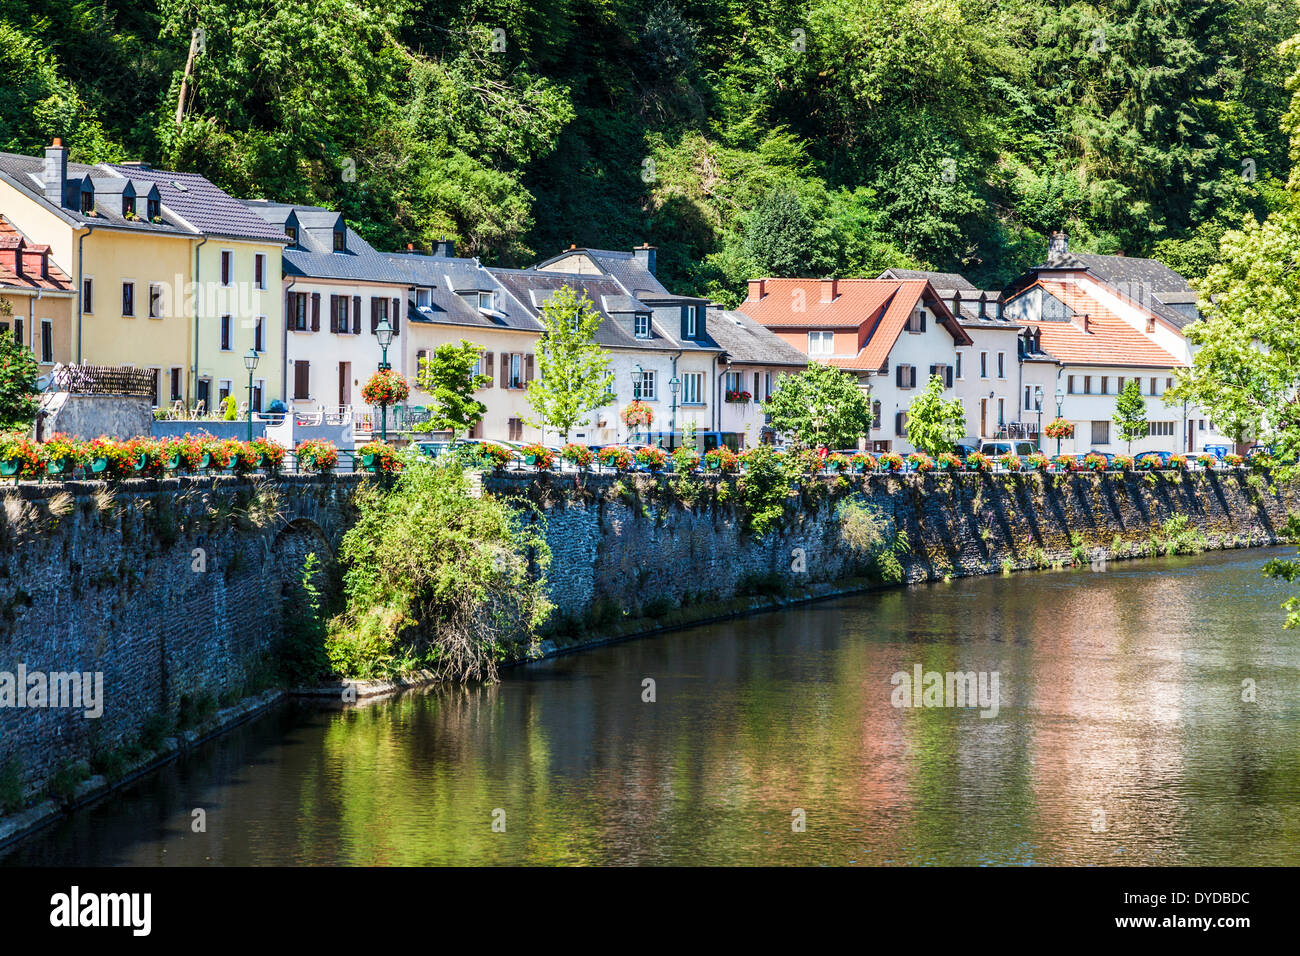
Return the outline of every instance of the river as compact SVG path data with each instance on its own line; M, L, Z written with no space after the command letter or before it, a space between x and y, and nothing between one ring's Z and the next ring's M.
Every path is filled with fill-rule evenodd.
M506 671L498 686L434 689L343 712L290 706L258 719L30 839L5 857L4 864L158 865L391 864L761 864L822 865L1033 864L1299 864L1300 860L1300 633L1282 630L1284 586L1261 578L1259 565L1279 548L1112 564L1108 567L975 578L865 594L621 643ZM997 714L980 707L897 707L894 674L912 675L917 664L926 672L997 675Z

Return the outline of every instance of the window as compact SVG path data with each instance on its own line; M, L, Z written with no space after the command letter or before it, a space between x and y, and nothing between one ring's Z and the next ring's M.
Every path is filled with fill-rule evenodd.
M1031 399L1031 390L1029 386L1024 386L1024 410L1032 410Z
M725 391L730 392L738 392L743 390L743 381L742 374L738 372L727 372L725 378Z
M1200 419L1198 425L1198 431L1206 431L1206 419Z
M814 331L808 333L808 355L829 355L834 353L834 334L830 331Z
M265 351L265 325L266 317L260 316L255 319L254 332L254 342L253 349L259 353Z
M220 318L220 350L229 352L232 348L232 316L223 314Z
M761 378L760 373L755 372L753 376L753 385L752 398L756 403L762 400L760 385L761 387Z
M151 221L161 219L161 204L159 199L151 198L147 200L147 216Z
M294 363L294 399L309 399L310 371L309 362L297 359Z
M492 310L494 307L494 293L491 291L480 291L478 295L478 308L485 310Z
M20 318L15 318L13 335L16 342L21 345L26 344L25 337L24 320Z
M695 307L687 307L686 328L686 337L693 340L697 334L697 315Z
M431 289L425 288L421 288L416 291L417 308L422 309L429 309L431 306Z
M296 245L297 243L297 230L296 226L286 226L285 231L286 237L290 239L291 244Z
M765 381L764 396L764 400L770 399L772 395L772 376L770 372L764 374Z
M636 313L634 317L634 334L637 339L649 339L651 325L649 313Z
M1116 394L1118 394L1123 391L1125 380L1125 376L1118 376L1116 380L1117 383L1116 388L1117 389Z
M54 360L53 357L53 324L51 320L47 319L41 319L41 338L40 361L44 364L52 364Z
M897 364L895 374L897 387L901 389L908 389L916 387L916 367L908 364Z
M906 436L907 432L907 425L908 413L904 411L896 412L895 430L895 434L900 437Z
M874 429L881 429L881 402L877 400L872 403L872 423L871 427Z
M1154 317L1148 317L1146 320L1146 333L1154 333L1155 329L1155 321Z
M254 383L252 399L252 410L260 413L263 409L263 399L265 387L265 379L256 379Z
M157 283L149 283L149 292L148 315L151 318L162 318L162 308L161 303L163 291L162 286Z
M230 396L232 392L232 380L219 380L218 385L218 394L217 407L223 404L226 398Z
M980 378L988 378L988 352L980 352Z
M1148 423L1147 435L1155 437L1172 437L1175 433L1173 421L1154 421Z
M1165 388L1168 389L1173 387L1173 378L1165 378Z
M1083 376L1083 394L1088 395L1092 393L1091 387L1092 381L1092 376Z
M523 427L523 423L521 419L516 417L508 419L507 425L508 429L508 440L513 441L518 441L522 439Z
M1005 352L999 351L997 354L997 376L1000 380L1005 378Z
M656 399L656 371L643 370L639 375L633 374L633 399L652 401Z
M1095 447L1109 444L1109 435L1110 421L1106 420L1091 422L1091 444Z
M959 379L963 378L963 354L959 351L955 353L956 358L955 363L955 377Z
M1067 394L1075 394L1075 376L1071 375L1067 377Z
M228 250L222 250L220 254L220 273L222 286L230 286L232 281L233 257L233 253Z
M307 293L290 293L290 328L296 331L307 331L309 327L308 305L309 297Z
M1157 389L1157 379L1153 377L1150 380L1150 390L1149 394L1152 396L1156 396L1158 394Z
M925 331L926 327L927 314L924 309L920 309L908 316L907 331L911 333L921 333Z
M345 239L345 232L339 228L333 231L333 251L338 252L345 251L346 246Z
M997 404L998 424L1001 425L1005 424L1005 399L1001 397L997 399Z
M86 190L82 190L80 197L80 210L83 215L90 215L94 212L95 206L94 191Z
M685 405L694 405L703 404L702 398L703 392L703 373L688 373L682 375L681 402Z
M88 314L93 313L93 278L85 277L82 283L82 311Z
M122 314L125 318L134 316L134 282L124 282L122 286Z
M339 334L345 334L349 332L349 323L348 306L349 300L348 296L330 295L330 331Z
M182 376L183 370L179 367L171 367L169 375L169 387L170 401L174 402L182 399Z
M509 357L507 387L514 389L524 388L523 361L524 357L521 353L511 353Z
M124 218L129 218L135 215L136 208L135 197L133 196L124 195L122 203L122 214Z
M260 253L254 255L254 277L256 289L266 289L266 284L265 268L266 260L265 255Z

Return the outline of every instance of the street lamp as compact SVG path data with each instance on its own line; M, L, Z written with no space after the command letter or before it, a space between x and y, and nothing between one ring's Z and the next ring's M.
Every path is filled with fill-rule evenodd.
M641 364L638 363L634 365L632 396L632 401L637 401L641 399L644 382L644 370ZM628 438L629 442L633 441L636 434L636 430L635 426L628 424L629 431ZM647 441L649 437L649 431L647 431Z
M251 348L244 356L244 363L249 374L248 381L248 440L252 442L253 436L252 416L253 412L253 373L258 364L259 355L256 349Z
M382 355L380 366L380 370L389 370L390 366L387 359L387 352L392 340L394 329L386 318L377 328L376 333L377 340L381 347ZM381 441L386 442L386 404L381 404Z
M1034 390L1034 406L1037 413L1037 450L1041 453L1042 428L1041 423L1044 392L1041 385L1035 385Z
M670 451L674 449L675 445L675 424L677 404L677 396L681 384L680 380L675 373L669 381L670 392L672 397L671 402L670 432L669 436L670 444Z
M1057 419L1061 419L1063 404L1065 397L1065 391L1063 385L1058 381L1057 387L1055 392L1056 406L1056 415ZM1057 455L1059 456L1061 452L1061 438L1058 431L1057 442Z

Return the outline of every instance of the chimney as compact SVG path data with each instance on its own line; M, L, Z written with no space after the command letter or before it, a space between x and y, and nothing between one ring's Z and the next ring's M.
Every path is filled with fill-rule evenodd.
M48 278L48 257L50 249L49 245L28 245L22 251L22 263L24 268L20 271L43 278Z
M758 301L762 299L766 293L766 279L752 279L748 281L748 301Z
M435 257L448 258L456 257L455 240L444 237L433 244L432 253Z
M23 262L23 251L25 243L21 236L12 235L0 236L0 266L5 268L19 276L24 275Z
M1048 253L1049 259L1062 257L1068 254L1068 236L1064 231L1056 230L1051 233L1049 240L1049 246Z
M1088 313L1084 313L1082 317L1082 329L1084 333L1091 333L1090 324L1090 316Z
M413 243L408 242L406 247L408 252L413 252L415 247Z
M55 136L50 147L45 149L44 178L44 194L46 199L61 208L64 204L64 196L67 179L67 151L63 146L61 138Z
M641 264L651 275L655 275L656 271L657 248L645 243L642 245L633 249L634 256L637 262Z
M830 302L834 300L838 293L838 278L826 278L820 280L821 302Z

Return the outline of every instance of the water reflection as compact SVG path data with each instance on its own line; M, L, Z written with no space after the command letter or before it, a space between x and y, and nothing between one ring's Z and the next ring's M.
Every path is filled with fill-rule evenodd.
M343 713L296 709L269 716L17 850L5 862L119 864L751 863L966 864L1300 863L1300 635L1280 629L1282 588L1258 575L1265 555L1257 551L1109 566L1105 573L1059 572L969 580L869 595L619 645L516 670L497 687L445 688ZM926 671L997 671L999 715L984 720L976 709L894 708L890 676L918 664ZM190 832L195 807L207 809L207 833ZM642 679L656 680L656 703L642 702ZM1244 679L1257 682L1258 702L1241 701ZM791 832L795 810L806 812L807 832ZM504 811L505 833L492 831L497 811Z

